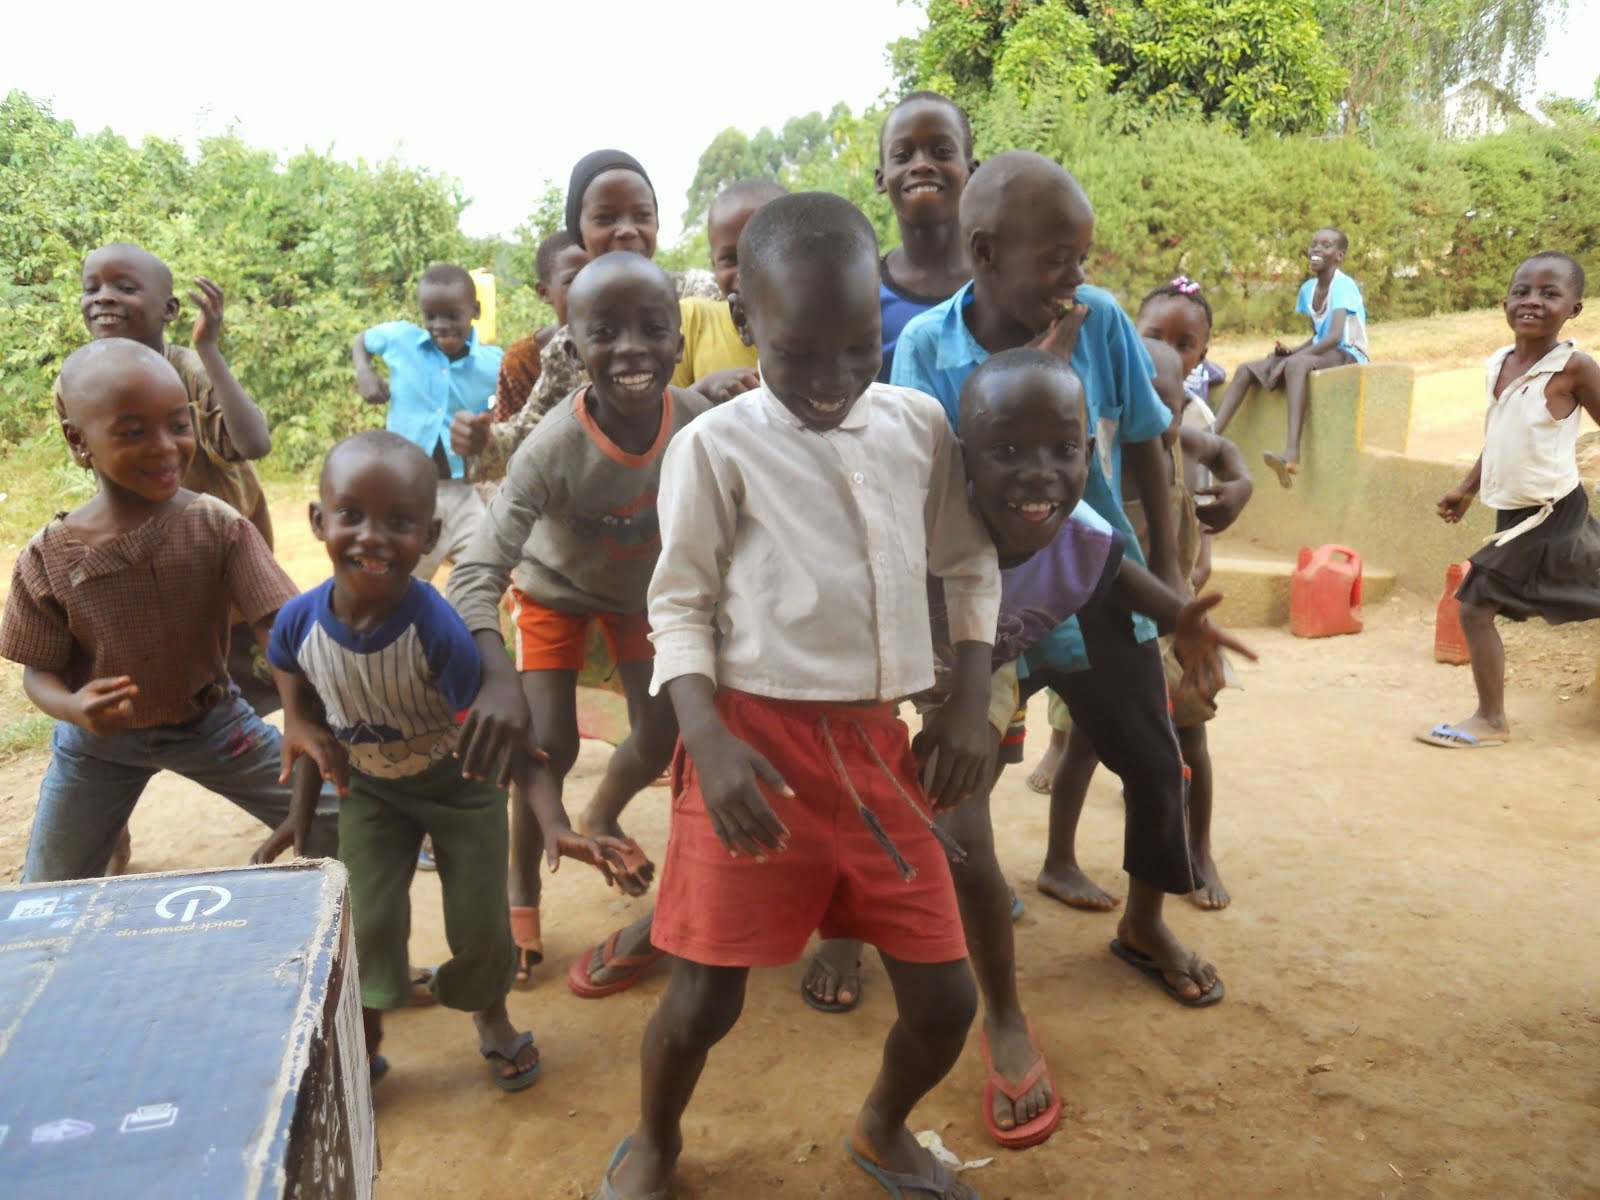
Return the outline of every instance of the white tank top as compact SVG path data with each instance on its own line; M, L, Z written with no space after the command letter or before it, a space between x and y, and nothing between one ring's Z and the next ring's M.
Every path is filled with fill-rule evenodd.
M1486 367L1487 410L1480 487L1480 500L1489 507L1501 511L1534 508L1540 509L1516 526L1488 538L1499 546L1544 522L1557 502L1581 484L1575 454L1580 425L1581 406L1559 422L1550 415L1544 394L1550 378L1564 369L1576 348L1573 341L1564 341L1496 396L1495 390L1503 364L1515 346L1504 347L1489 358Z

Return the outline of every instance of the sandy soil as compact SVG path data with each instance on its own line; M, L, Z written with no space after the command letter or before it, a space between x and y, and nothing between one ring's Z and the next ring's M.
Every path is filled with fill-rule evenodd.
M1018 940L1023 992L1069 1107L1064 1127L1045 1147L1017 1154L992 1150L978 1120L982 1070L975 1039L949 1079L915 1114L915 1129L936 1129L963 1157L999 1156L970 1177L986 1199L1206 1194L1365 1197L1600 1195L1600 911L1592 901L1600 857L1593 626L1510 630L1511 693L1518 740L1489 754L1450 753L1413 743L1410 732L1471 709L1468 675L1430 662L1431 620L1420 601L1400 598L1370 613L1367 633L1333 641L1299 642L1282 631L1251 631L1261 657L1212 729L1219 781L1218 853L1236 905L1217 915L1174 902L1175 925L1218 963L1229 988L1224 1004L1200 1013L1181 1009L1105 952L1115 918L1070 912L1033 891L1046 813L1013 768L996 795L1002 860L1027 905ZM636 1111L638 1038L666 979L659 971L633 991L605 1001L578 1001L561 982L570 959L639 909L570 865L549 882L544 909L548 962L512 1001L513 1016L536 1029L547 1066L534 1090L505 1097L488 1085L466 1016L438 1009L398 1013L385 1048L396 1066L376 1097L387 1197L587 1196ZM863 1008L848 1017L819 1016L798 1001L799 966L755 974L743 1022L713 1057L690 1113L678 1197L862 1198L881 1194L845 1162L839 1145L873 1070L892 1007L881 968L871 965ZM242 861L262 832L246 818L181 781L162 776L133 819L136 870ZM0 881L16 878L43 758L32 756L0 769ZM1102 775L1083 822L1083 861L1101 881L1120 890L1120 799ZM444 955L436 879L420 875L414 890L417 962ZM658 855L666 837L665 794L653 790L639 801L631 825ZM595 783L606 748L586 743L571 793L581 799ZM1045 737L1042 702L1034 707L1031 754Z

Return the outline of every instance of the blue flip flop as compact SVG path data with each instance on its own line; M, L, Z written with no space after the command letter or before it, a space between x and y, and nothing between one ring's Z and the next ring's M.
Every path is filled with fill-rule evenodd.
M1416 735L1417 741L1447 749L1468 749L1491 748L1505 744L1506 739L1481 738L1469 732L1455 727L1447 723L1440 723L1426 733Z
M856 1165L874 1179L893 1200L916 1200L906 1192L928 1194L941 1200L980 1200L977 1192L959 1180L941 1163L934 1159L934 1170L927 1176L891 1171L861 1154L848 1136L843 1144ZM611 1196L602 1196L598 1200L612 1200Z
M534 1038L532 1032L524 1031L509 1043L480 1044L480 1054L488 1061L491 1079L500 1090L508 1092L520 1091L532 1085L538 1079L542 1063L537 1059L532 1065L508 1077L502 1074L496 1059L512 1066L525 1048L533 1044Z
M1109 948L1112 954L1155 982L1175 1000L1186 1007L1199 1008L1211 1006L1221 1001L1226 993L1221 978L1215 979L1209 990L1194 998L1187 998L1165 978L1165 973L1188 974L1192 964L1199 961L1198 956L1191 954L1189 962L1184 964L1163 964L1117 938L1110 942Z
M622 1140L616 1148L608 1165L600 1188L590 1200L624 1200L611 1182L611 1176L625 1157L631 1144L631 1135ZM666 1190L659 1190L648 1194L640 1200L665 1200Z
M1025 907L1022 897L1013 891L1010 911L1010 915L1013 922L1017 921L1024 915Z

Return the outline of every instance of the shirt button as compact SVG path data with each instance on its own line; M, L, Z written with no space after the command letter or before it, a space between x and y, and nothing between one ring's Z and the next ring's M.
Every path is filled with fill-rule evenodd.
M856 472L853 476L853 481L859 485L864 483L864 474L860 472Z
M877 556L877 560L880 566L887 564L887 555L880 552Z

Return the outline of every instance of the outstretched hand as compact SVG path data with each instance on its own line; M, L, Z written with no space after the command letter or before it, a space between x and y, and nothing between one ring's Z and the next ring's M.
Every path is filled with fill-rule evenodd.
M760 383L759 376L754 368L736 367L711 372L694 383L693 389L705 397L714 405L719 405L758 387Z
M609 886L614 885L630 896L641 896L647 891L654 875L654 864L650 862L632 839L607 836L588 837L569 828L546 840L546 861L553 875L558 869L561 859L566 858L585 863L599 870Z
M1179 691L1197 691L1208 699L1213 698L1225 683L1219 651L1224 648L1234 651L1250 661L1258 661L1258 656L1244 644L1211 622L1207 613L1223 600L1222 594L1214 592L1190 601L1179 610L1174 631L1174 650L1183 669Z
M198 277L195 281L198 291L192 290L187 293L200 311L193 328L192 339L196 348L216 346L223 324L224 295L220 286L208 278Z

